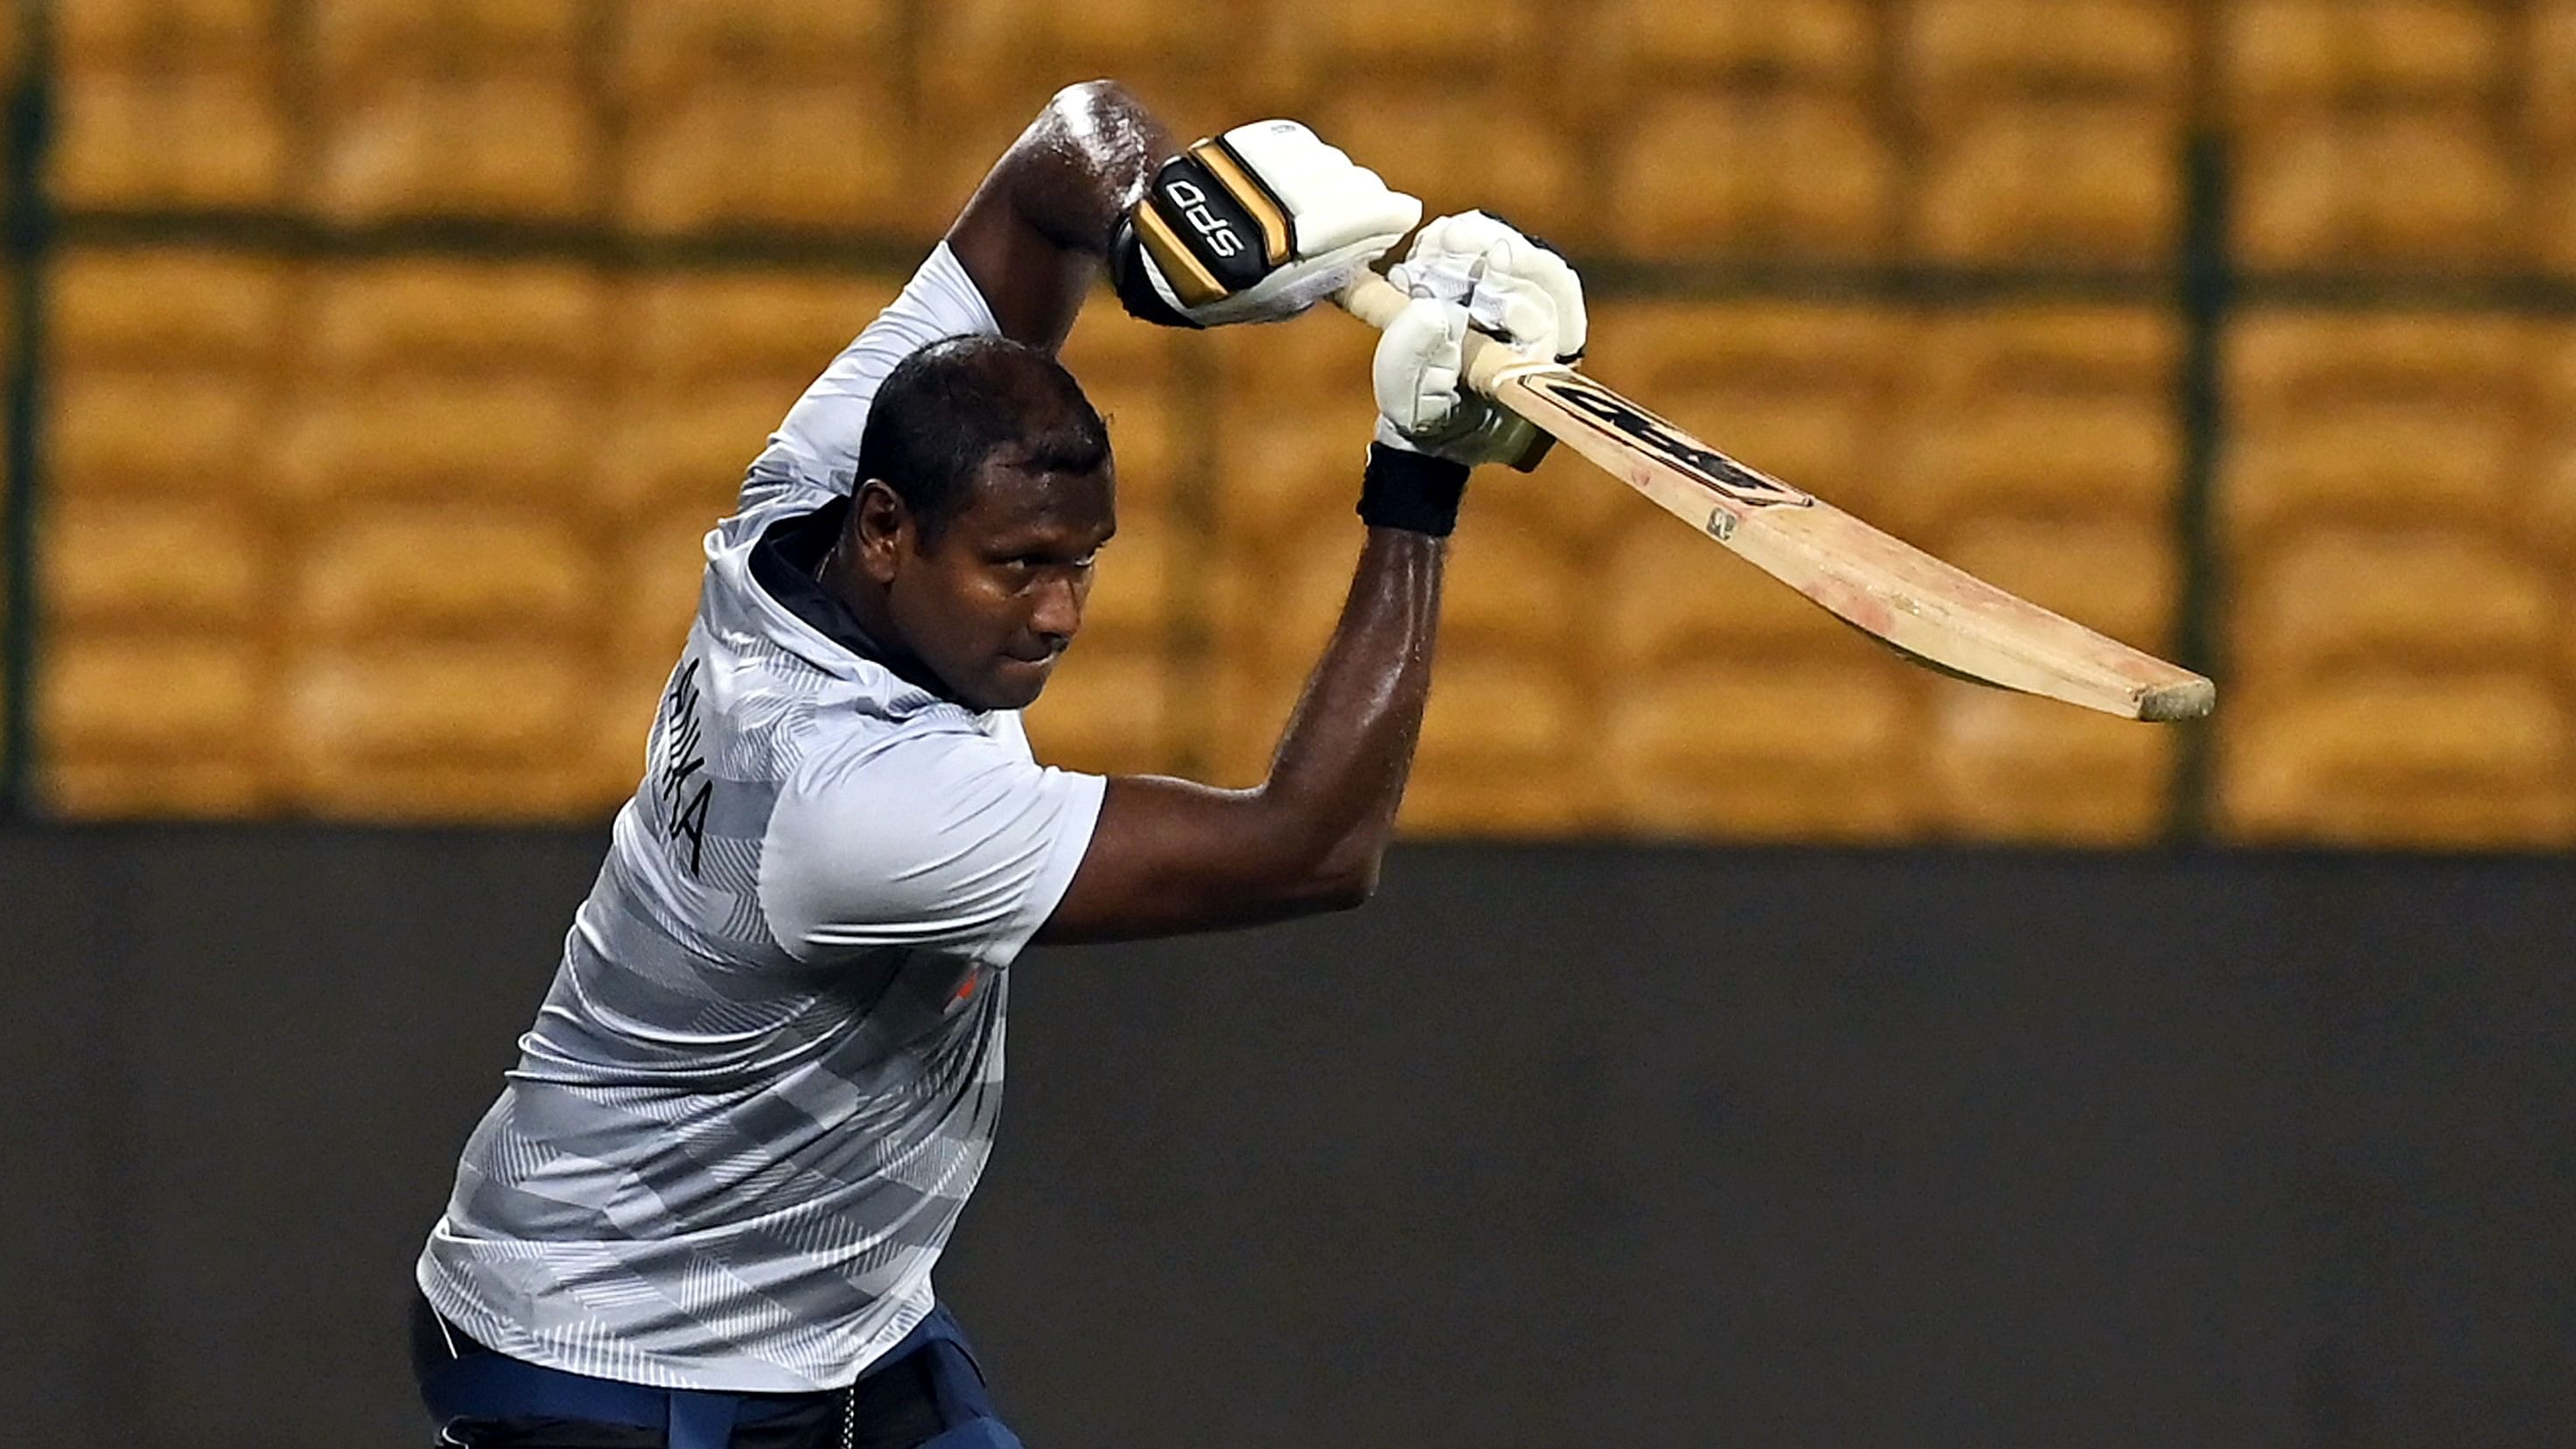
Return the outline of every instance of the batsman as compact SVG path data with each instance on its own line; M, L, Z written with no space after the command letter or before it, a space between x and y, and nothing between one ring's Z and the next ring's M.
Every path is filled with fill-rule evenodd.
M1376 436L1350 439L1361 549L1345 606L1258 786L1232 791L1169 778L1087 776L1037 764L1019 722L1078 635L1095 568L1115 566L1116 472L1109 432L1055 353L1105 266L1124 309L1147 323L1186 328L1281 322L1336 294L1416 228L1422 207L1293 121L1252 123L1184 149L1118 85L1096 82L1060 92L999 160L902 292L810 386L749 469L734 513L710 531L698 610L650 731L644 769L505 1088L465 1144L451 1196L418 1261L412 1335L417 1381L441 1445L562 1449L994 1449L1020 1443L999 1417L965 1336L935 1295L932 1272L989 1155L1000 1102L1012 963L1031 942L1103 942L1227 928L1361 905L1375 888L1430 686L1445 551L1471 467L1532 457L1532 428L1461 388L1462 350L1471 328L1534 360L1572 360L1585 341L1580 283L1558 255L1479 212L1432 222L1390 274L1408 298L1373 354Z

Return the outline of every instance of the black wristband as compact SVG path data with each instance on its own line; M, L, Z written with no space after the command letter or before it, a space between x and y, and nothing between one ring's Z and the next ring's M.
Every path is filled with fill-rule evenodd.
M1391 527L1445 538L1453 532L1469 471L1467 464L1371 443L1357 513L1372 527Z

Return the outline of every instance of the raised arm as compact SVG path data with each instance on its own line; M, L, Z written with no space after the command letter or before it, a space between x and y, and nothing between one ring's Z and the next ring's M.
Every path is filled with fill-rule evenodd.
M1470 464L1521 459L1530 448L1530 430L1459 387L1461 348L1470 317L1507 319L1508 341L1530 356L1548 359L1581 346L1580 288L1569 268L1500 225L1481 218L1473 255L1445 255L1423 246L1394 275L1416 298L1382 337L1372 368L1382 416L1358 504L1368 534L1343 613L1282 736L1265 782L1238 792L1158 777L1110 779L1088 851L1038 940L1060 942L1124 939L1250 924L1360 904L1373 890L1416 745L1428 693L1446 544ZM1460 233L1443 222L1425 231L1426 240Z

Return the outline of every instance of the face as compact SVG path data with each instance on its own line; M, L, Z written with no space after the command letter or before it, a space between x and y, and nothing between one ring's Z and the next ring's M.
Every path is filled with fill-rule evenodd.
M859 499L860 550L866 571L883 586L887 613L904 646L960 701L979 710L1023 708L1036 699L1080 626L1097 554L1115 531L1114 482L1109 467L1092 474L1032 474L988 459L968 494L967 504L927 544L901 503L880 485L870 484Z

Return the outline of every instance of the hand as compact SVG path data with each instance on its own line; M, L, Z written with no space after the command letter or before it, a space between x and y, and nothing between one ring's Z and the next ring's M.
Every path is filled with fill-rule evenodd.
M1434 221L1417 239L1406 260L1391 270L1390 279L1415 299L1382 335L1372 370L1381 413L1377 441L1392 447L1469 464L1504 462L1526 471L1535 467L1552 441L1530 423L1461 387L1464 333L1471 325L1533 361L1570 362L1581 356L1587 328L1579 279L1560 254L1487 215L1471 212Z
M1287 319L1337 292L1420 221L1421 205L1294 121L1273 120L1240 127L1195 145L1160 168L1142 200L1120 222L1110 250L1113 279L1130 312L1149 321L1196 327Z

